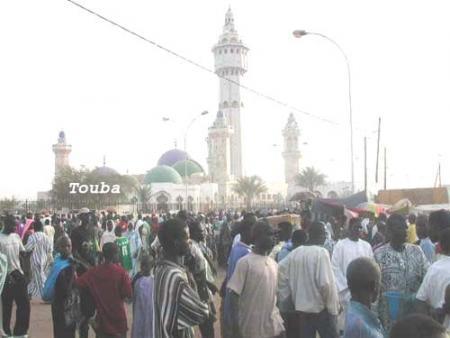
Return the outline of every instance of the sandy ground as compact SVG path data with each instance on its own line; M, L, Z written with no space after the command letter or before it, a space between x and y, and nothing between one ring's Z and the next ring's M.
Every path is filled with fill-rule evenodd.
M52 321L51 312L51 306L43 303L37 299L33 299L31 307L31 320L29 334L29 338L49 338L53 337ZM128 317L128 324L130 329L131 329L132 312L131 305L129 305L127 313ZM223 271L220 271L216 283L219 288L223 279L224 273ZM220 338L220 330L219 323L218 320L215 324L216 328L216 338ZM219 309L220 305L220 298L217 294L215 297L215 302L217 310ZM91 329L89 337L96 338ZM129 330L127 338L131 336L131 334ZM13 314L13 318L12 323L14 323L14 311ZM201 337L198 333L196 337Z

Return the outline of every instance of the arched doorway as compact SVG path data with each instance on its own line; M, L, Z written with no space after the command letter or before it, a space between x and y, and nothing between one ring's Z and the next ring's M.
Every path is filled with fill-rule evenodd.
M165 194L161 194L156 198L157 204L157 210L160 212L168 212L168 204L169 198Z
M182 196L178 196L176 199L177 204L177 208L178 210L182 210L183 206L183 200Z
M188 196L188 205L187 207L188 211L193 211L193 206L194 198L192 196Z

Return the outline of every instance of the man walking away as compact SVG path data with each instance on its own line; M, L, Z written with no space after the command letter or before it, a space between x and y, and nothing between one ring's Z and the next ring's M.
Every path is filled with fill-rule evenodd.
M232 277L227 286L230 291L233 335L233 337L240 338L265 338L284 337L284 329L283 322L276 304L277 284L277 265L275 261L268 256L273 246L274 237L272 228L269 224L262 222L257 222L253 229L253 237L255 245L253 252L240 259L238 263Z
M103 252L104 262L96 267L90 269L76 280L76 284L82 289L88 289L94 301L97 312L96 323L97 327L96 338L125 338L127 331L127 320L124 301L131 298L132 291L131 288L131 282L126 271L118 264L118 246L114 243L106 243L103 247Z

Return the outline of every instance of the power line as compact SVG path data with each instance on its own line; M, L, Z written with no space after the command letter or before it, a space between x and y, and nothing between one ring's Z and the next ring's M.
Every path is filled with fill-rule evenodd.
M275 103L289 110L295 111L304 115L335 125L341 125L342 123L325 118L300 109L278 99L242 84L238 82L216 73L215 71L202 65L197 62L174 51L128 28L102 15L95 11L88 8L73 0L67 0L67 1L89 13L113 25L138 38L170 54L175 57L180 59L204 71L214 75L238 86L252 93Z

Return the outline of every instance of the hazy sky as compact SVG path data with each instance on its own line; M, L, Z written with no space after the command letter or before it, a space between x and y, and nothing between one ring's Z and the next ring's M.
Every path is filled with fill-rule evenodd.
M363 186L363 137L368 136L369 179L373 189L379 188L374 183L377 119L382 118L382 146L388 147L388 187L433 186L438 163L441 159L443 181L447 183L450 154L447 138L450 107L450 26L448 1L360 1L236 1L195 1L79 0L82 4L209 68L213 68L214 61L211 49L221 33L227 8L231 4L237 29L243 41L250 49L244 84L312 114L336 121L334 125L294 112L301 130L302 166L313 165L326 174L331 181L350 180L347 73L344 60L338 49L327 41L313 36L293 39L293 29L304 29L325 34L336 40L346 52L351 63L353 107L355 131L356 184ZM152 46L81 10L65 0L33 1L0 1L0 112L1 116L0 151L3 160L0 166L0 196L36 197L36 191L49 190L54 172L54 157L51 146L56 142L59 130L63 129L73 149L70 160L73 166L100 167L104 154L108 165L123 173L143 173L153 167L161 154L174 146L174 138L181 149L185 127L194 116L204 110L211 112L193 125L188 136L188 152L206 167L206 136L217 111L218 79ZM268 181L283 181L282 149L272 144L282 144L281 131L287 120L290 110L243 90L242 130L245 174L258 174ZM170 117L174 123L162 122L162 116Z

